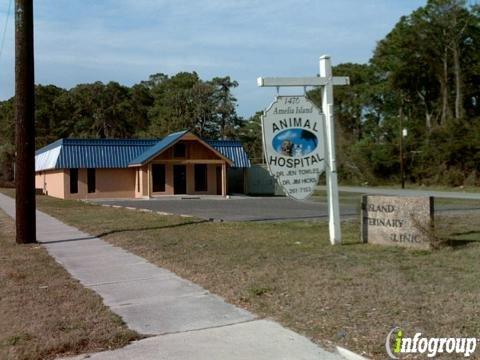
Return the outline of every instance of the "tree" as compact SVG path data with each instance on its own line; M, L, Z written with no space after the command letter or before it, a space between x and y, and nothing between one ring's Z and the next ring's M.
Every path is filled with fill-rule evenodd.
M224 77L214 77L211 82L215 89L213 96L216 107L216 112L219 118L219 131L221 139L226 139L234 133L235 128L238 124L238 118L236 114L236 107L235 103L236 101L231 92L232 89L238 86L238 81L232 81L229 76Z
M163 73L158 73L150 75L148 80L141 81L139 85L141 85L151 90L158 87L159 86L163 83L167 81L168 81L168 75L167 75Z
M53 85L42 86L44 85L38 85L35 89L35 107L36 147L39 148L44 146L58 139L58 127L64 117L69 115L64 113L63 108L57 103L57 99L67 93L67 91Z
M264 163L262 138L261 117L263 113L261 110L247 120L241 121L237 133L238 137L242 143L252 162L255 163Z
M4 180L9 181L13 180L13 167L15 152L15 128L14 105L14 99L12 98L6 101L0 102L0 172L1 178Z
M149 134L160 137L172 132L184 129L189 129L201 136L206 136L212 138L227 138L233 136L239 121L235 109L236 100L231 94L230 89L238 85L237 81L232 81L230 77L216 78L210 81L202 81L196 73L181 72L169 78L160 73L150 78L149 82L144 84L149 87L154 100L148 114L150 123Z
M70 99L68 100L73 106L72 112L73 133L83 137L93 136L98 138L127 137L134 133L134 129L131 123L132 105L130 98L130 89L115 82L110 82L106 85L100 82L95 83L78 85L69 92Z
M192 128L194 124L192 120L193 108L193 102L191 97L192 89L200 80L196 72L191 73L181 72L172 77L159 82L151 89L154 100L152 107L149 112L150 124L149 132L154 136L161 137L175 131Z
M408 16L403 17L386 38L380 41L375 51L372 63L377 66L379 70L383 72L395 91L402 91L401 99L408 101L414 110L418 112L418 105L422 106L424 110L426 128L429 133L435 125L445 126L448 120L452 118L459 119L463 117L465 105L464 100L465 64L470 63L478 46L479 17L476 11L468 9L464 0L430 0L425 7L420 8ZM454 107L450 106L452 96Z
M147 136L148 132L147 132L150 125L148 114L150 109L153 105L154 101L150 88L143 83L134 85L129 91L131 109L129 110L130 116L129 121L132 127L134 136L139 137L143 137Z

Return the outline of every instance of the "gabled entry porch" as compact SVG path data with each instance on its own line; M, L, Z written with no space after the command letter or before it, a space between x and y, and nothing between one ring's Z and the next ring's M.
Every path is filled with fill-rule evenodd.
M136 198L148 198L169 195L227 195L227 167L232 165L232 161L224 156L203 140L188 131L168 135L159 145L149 153L133 161L131 167L136 169Z
M224 196L227 194L226 173L226 165L219 162L189 161L168 161L161 160L149 163L147 171L150 175L150 197L166 195L220 195Z

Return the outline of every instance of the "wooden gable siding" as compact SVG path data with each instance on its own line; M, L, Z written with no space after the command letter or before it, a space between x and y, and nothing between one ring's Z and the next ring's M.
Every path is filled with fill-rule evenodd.
M169 160L185 160L189 159L194 160L223 160L216 154L210 149L198 141L196 140L182 140L177 143L184 143L186 146L186 154L185 158L174 157L174 145L167 149L162 153L158 156L154 158L154 161Z

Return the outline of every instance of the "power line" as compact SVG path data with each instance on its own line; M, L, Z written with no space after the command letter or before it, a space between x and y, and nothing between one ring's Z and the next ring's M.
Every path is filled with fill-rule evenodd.
M7 11L5 24L3 32L2 39L0 47L0 59L2 55L5 43L6 33L7 31L10 14L11 12L12 0L9 1L8 9Z

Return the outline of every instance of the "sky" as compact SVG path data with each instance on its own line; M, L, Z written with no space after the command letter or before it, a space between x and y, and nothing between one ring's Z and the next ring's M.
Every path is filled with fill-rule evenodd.
M35 0L35 52L36 84L52 84L68 89L80 83L114 81L130 86L148 78L150 74L163 72L171 76L181 71L196 71L204 81L217 76L229 76L240 84L233 92L238 101L237 111L241 116L248 117L269 106L276 92L275 88L257 88L256 78L260 76L317 76L319 56L331 55L333 65L346 62L367 63L376 45L393 27L402 15L406 15L425 4L425 0L187 0ZM14 33L13 0L7 25L3 50L0 54L0 100L9 99L14 93ZM0 0L0 42L6 20L9 0ZM297 89L299 95L304 89Z

